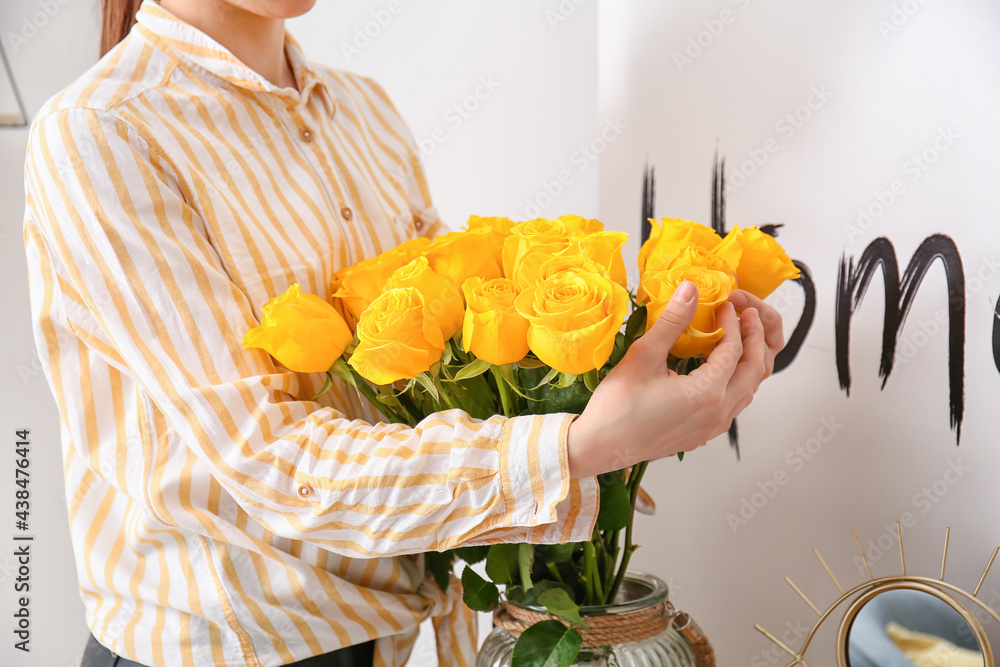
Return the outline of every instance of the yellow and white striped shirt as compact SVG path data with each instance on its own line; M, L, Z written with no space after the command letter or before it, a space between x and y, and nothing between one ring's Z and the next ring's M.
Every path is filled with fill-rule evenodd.
M26 207L24 227L35 343L60 414L68 508L77 569L88 625L100 642L126 658L148 665L281 665L378 637L376 665L405 664L422 619L434 616L441 664L470 665L475 648L474 616L461 603L457 579L444 596L424 573L422 552L466 545L521 541L552 543L590 539L599 500L596 480L570 481L565 453L570 414L477 421L456 410L431 415L415 429L377 423L374 413L341 384L316 401L309 400L326 377L289 371L260 350L241 348L242 336L260 321L262 305L294 283L327 299L335 270L440 227L422 173L413 137L380 86L364 76L310 63L287 32L285 47L299 90L277 87L240 62L226 48L149 0L144 0L130 35L72 84L48 100L32 121L25 167Z

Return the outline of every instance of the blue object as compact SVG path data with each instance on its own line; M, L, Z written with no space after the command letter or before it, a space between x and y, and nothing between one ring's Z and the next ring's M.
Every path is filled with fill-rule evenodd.
M955 609L942 600L922 591L902 589L882 593L867 603L855 617L850 630L848 644L849 664L853 667L913 667L913 663L909 661L890 639L886 631L887 624L894 622L913 632L923 633L939 637L959 647L979 651L980 647L969 625Z

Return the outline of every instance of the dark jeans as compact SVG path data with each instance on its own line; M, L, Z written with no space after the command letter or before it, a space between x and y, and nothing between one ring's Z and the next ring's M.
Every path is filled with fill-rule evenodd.
M337 650L322 655L314 656L288 665L285 667L372 667L374 658L374 640L365 643ZM91 634L86 647L81 667L145 667L140 664L118 656L102 645Z

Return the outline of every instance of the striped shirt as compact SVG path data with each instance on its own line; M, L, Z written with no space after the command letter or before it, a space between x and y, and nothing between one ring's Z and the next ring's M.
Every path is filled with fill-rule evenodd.
M558 543L591 539L598 503L596 479L570 480L565 452L570 414L475 420L457 409L430 415L415 428L383 424L344 384L311 401L326 376L291 372L261 350L241 348L242 335L260 322L262 305L294 283L327 299L334 271L420 235L432 236L442 228L428 192L413 137L384 91L367 77L309 62L286 31L285 50L299 89L275 86L239 61L229 50L150 0L144 0L131 34L77 80L46 101L32 121L25 167L26 211L23 225L35 343L60 416L67 502L77 572L88 625L99 641L123 657L148 665L282 665L376 637L376 665L404 665L423 620L433 616L440 664L471 666L476 644L474 616L462 603L456 577L444 595L425 573L422 551L504 542Z

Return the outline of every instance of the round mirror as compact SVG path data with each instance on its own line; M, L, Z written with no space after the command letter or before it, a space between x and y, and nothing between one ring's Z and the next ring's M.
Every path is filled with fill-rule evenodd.
M945 595L935 589L925 590L898 586L888 589L876 590L858 600L848 615L847 645L848 663L851 667L982 667L985 663L979 638L983 630L974 626L966 610L953 604Z

